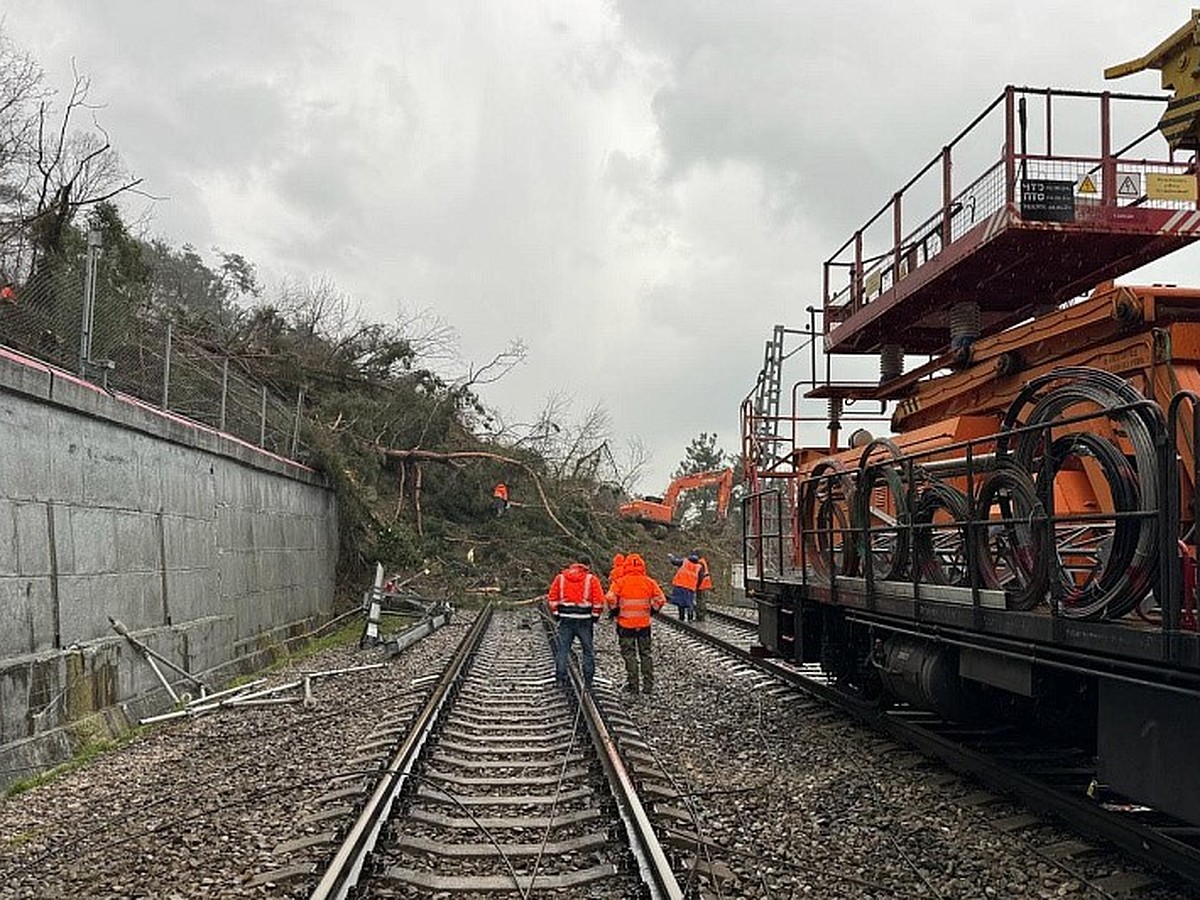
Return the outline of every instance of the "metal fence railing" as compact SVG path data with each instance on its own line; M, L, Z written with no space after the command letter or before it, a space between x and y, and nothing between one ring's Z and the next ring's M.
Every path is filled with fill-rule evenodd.
M166 312L157 308L145 283L121 280L118 270L121 260L107 260L98 245L77 253L43 261L24 284L15 285L12 299L0 304L0 342L115 391L121 391L160 408L221 431L282 456L300 458L299 427L304 395L288 398L246 376L232 360L173 324Z

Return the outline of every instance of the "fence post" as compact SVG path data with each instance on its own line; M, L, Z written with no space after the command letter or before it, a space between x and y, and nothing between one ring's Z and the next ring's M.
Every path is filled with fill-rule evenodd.
M267 412L267 408L268 390L266 386L263 386L261 396L260 425L260 432L259 447L265 447Z
M173 335L173 324L168 322L167 327L164 360L163 376L162 399L162 408L165 410L169 409L169 389L172 351Z
M304 394L303 388L301 388L298 393L297 403L294 420L290 452L290 457L295 458L298 450L300 423L303 408Z
M79 375L84 378L88 377L87 367L91 360L92 338L94 319L97 259L102 243L102 236L99 231L89 230L87 237L87 245L83 305L80 338L79 363Z
M228 356L223 360L222 373L222 380L220 404L219 430L223 432L226 430L227 404L228 388L229 363Z

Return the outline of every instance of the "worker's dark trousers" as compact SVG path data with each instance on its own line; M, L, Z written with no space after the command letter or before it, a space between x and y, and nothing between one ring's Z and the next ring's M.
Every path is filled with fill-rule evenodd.
M595 655L593 633L593 620L590 616L585 618L572 618L564 616L559 618L557 632L555 663L556 663L556 678L561 685L567 681L567 665L571 644L574 638L578 638L582 655L582 668L586 686L590 690L593 684L595 669Z
M654 680L654 668L651 644L651 630L649 626L643 628L630 628L618 627L618 641L620 652L625 664L627 675L627 686L633 691L641 690L646 693L651 693Z

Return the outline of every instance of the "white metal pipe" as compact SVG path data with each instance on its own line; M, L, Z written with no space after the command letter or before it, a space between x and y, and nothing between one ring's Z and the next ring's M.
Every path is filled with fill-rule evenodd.
M266 679L258 679L238 686L202 696L190 702L188 707L194 707L198 705L207 704L215 700L232 695L244 693L252 690L256 687L266 682Z
M373 663L363 665L332 670L328 670L305 673L305 678L317 678L381 668L385 665L382 663Z

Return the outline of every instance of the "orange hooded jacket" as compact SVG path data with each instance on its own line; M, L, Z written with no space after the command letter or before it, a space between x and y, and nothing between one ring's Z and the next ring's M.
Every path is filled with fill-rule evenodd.
M628 555L625 559L623 576L611 585L605 601L609 610L617 609L617 626L633 630L650 627L652 611L660 610L665 603L665 597L659 585L647 575L643 558L636 553Z
M612 567L609 574L609 582L610 590L623 575L626 558L624 554L616 554L613 558Z
M555 577L548 590L547 599L551 614L567 618L597 618L602 614L605 597L603 588L598 577L589 571L588 567L580 563L574 563Z

